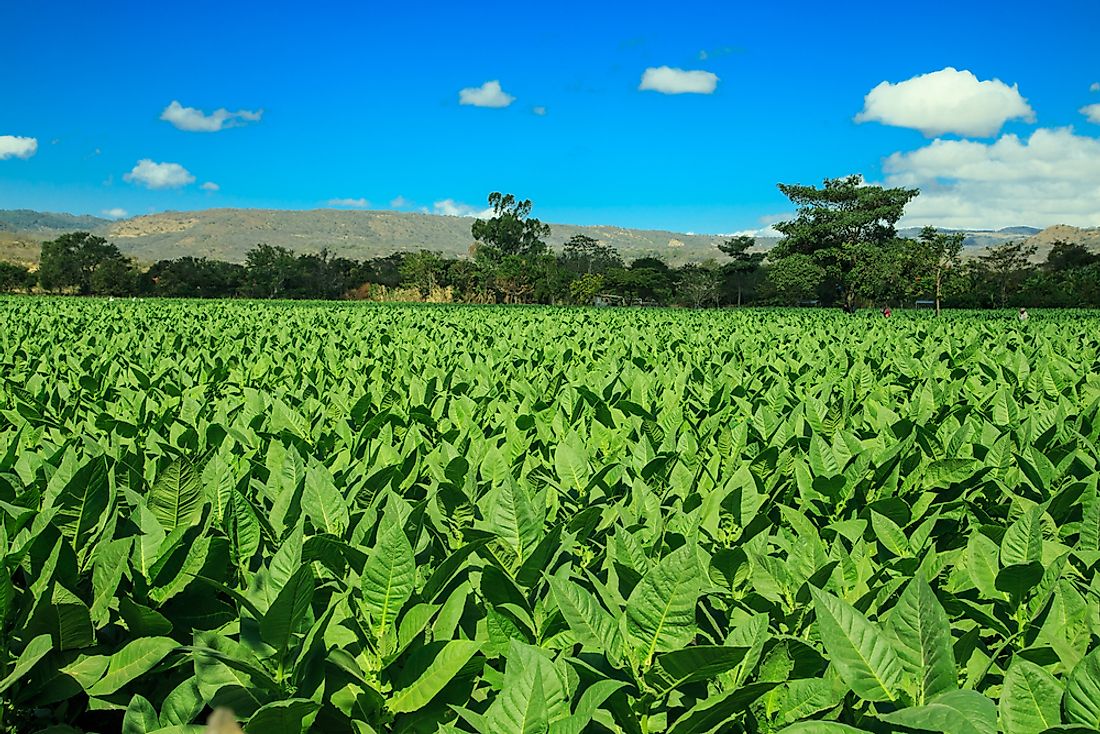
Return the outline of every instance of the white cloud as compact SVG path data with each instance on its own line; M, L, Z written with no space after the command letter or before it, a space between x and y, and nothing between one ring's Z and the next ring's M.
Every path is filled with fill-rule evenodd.
M220 186L216 183L211 181L208 181L201 184L200 188L205 191L212 192L216 192L220 190Z
M895 84L884 81L871 90L865 97L864 108L855 118L856 122L874 121L887 125L918 130L928 138L950 133L973 137L993 137L1007 121L1015 119L1035 121L1034 111L1020 94L1016 85L1010 86L996 79L981 82L972 72L949 67L942 70L918 76Z
M333 207L362 208L367 208L370 206L370 202L365 198L334 198L327 201L328 206Z
M545 116L547 113L547 108L544 106L534 106L532 109L533 114L540 116Z
M102 214L107 217L113 219L119 219L128 217L128 212L121 208L115 208L107 209L102 211Z
M390 207L395 209L404 207L408 206L412 203L404 197L400 195L398 195L390 201Z
M459 93L459 100L461 105L468 105L487 108L503 108L509 106L516 98L504 92L498 80L490 80L478 87L463 88Z
M883 162L887 186L917 186L923 191L907 208L903 226L931 225L960 228L998 228L1020 225L1042 227L1059 224L1089 227L1100 225L1100 139L1075 134L1071 128L1039 128L1024 140L1014 135L1004 135L992 143L938 139L912 152L893 154Z
M241 110L231 112L224 108L220 108L207 115L202 110L191 107L184 107L177 101L173 100L162 112L160 119L168 122L180 130L195 132L216 132L227 128L240 126L250 122L256 122L260 120L263 113L262 109L257 111Z
M713 73L701 70L684 70L667 66L647 68L644 72L638 89L655 91L665 94L678 94L687 93L710 94L715 91L719 77Z
M1093 92L1100 92L1100 82L1094 82L1094 83L1090 85L1090 91Z
M1100 103L1096 103L1084 107L1080 109L1080 112L1085 115L1090 122L1100 124Z
M764 215L758 218L758 222L761 226L754 229L748 229L735 232L729 236L750 236L755 237L778 238L783 237L782 233L774 229L774 224L778 222L794 219L795 213L791 212L786 213L772 214Z
M154 189L177 188L191 184L195 181L195 177L185 168L177 163L158 163L148 159L141 159L132 170L123 176L124 180Z
M37 150L38 142L36 138L5 135L0 135L0 160L15 158L27 159L34 155Z
M441 201L434 202L432 211L436 214L448 216L487 218L493 215L493 209L480 209L448 198Z

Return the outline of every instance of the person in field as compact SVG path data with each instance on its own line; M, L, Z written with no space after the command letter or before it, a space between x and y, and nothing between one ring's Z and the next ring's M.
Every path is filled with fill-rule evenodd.
M1029 317L1026 308L1022 307L1019 310L1019 315L1018 317L1021 322L1027 321Z
M892 312L889 306L885 306L882 311L882 315L887 318L891 317Z

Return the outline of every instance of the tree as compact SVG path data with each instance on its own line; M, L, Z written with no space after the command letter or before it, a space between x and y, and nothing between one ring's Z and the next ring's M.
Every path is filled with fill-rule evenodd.
M673 274L666 263L655 257L643 257L633 261L628 268L612 268L605 273L605 283L610 291L622 296L629 301L653 301L664 303L669 301L673 285Z
M85 232L75 232L62 235L54 240L43 243L40 256L39 277L42 287L47 290L60 291L66 288L72 288L82 295L92 294L92 275L102 264L112 261L125 265L127 261L115 245L107 242L104 238ZM111 268L117 272L117 265Z
M1054 242L1044 264L1044 269L1051 271L1065 271L1087 266L1096 262L1100 262L1100 254L1095 254L1083 245L1075 243L1072 244L1059 240Z
M916 254L918 277L923 282L930 282L935 303L935 313L938 317L941 312L941 305L946 277L960 267L964 237L963 233L946 233L937 231L934 227L928 226L921 230Z
M604 284L604 276L600 274L583 273L569 284L570 297L574 304L591 305L597 295L602 291Z
M755 243L755 238L745 235L740 235L733 237L718 245L719 250L730 257L732 261L724 265L723 269L735 283L737 295L737 305L742 306L742 293L746 279L752 276L761 266L766 255L762 252L747 252Z
M680 270L679 290L696 309L706 303L712 302L716 307L721 293L722 277L721 269L712 258L700 264L689 264Z
M422 249L420 252L405 254L400 267L403 282L418 289L422 297L427 297L437 288L444 271L443 261L439 255Z
M565 242L561 259L563 265L569 270L575 273L596 274L601 274L614 267L623 267L623 261L615 249L593 238L583 234L575 234Z
M1032 269L1031 257L1035 255L1037 249L1035 245L1026 245L1022 242L1008 242L988 248L985 254L979 256L978 260L981 268L991 285L994 304L998 307L1003 307L1007 304L1009 291L1015 291Z
M20 289L30 290L35 279L33 274L24 266L12 263L4 262L0 262L0 292L10 292Z
M825 270L809 254L795 253L777 259L768 269L768 277L785 303L793 305L803 300L808 300L818 292L826 277Z
M238 264L186 256L172 260L162 260L154 263L141 279L143 290L158 295L173 297L198 297L202 298L229 297L237 295L245 281L246 272L244 267Z
M136 285L133 270L125 260L117 259L106 259L96 266L89 279L89 288L90 292L97 295L122 296L132 294Z
M248 296L263 298L277 298L285 296L288 284L296 269L296 258L293 252L284 247L259 244L246 253L246 278L245 291Z
M547 251L545 240L550 234L550 227L529 216L533 205L530 200L518 201L514 195L492 192L487 199L493 210L493 216L487 220L476 219L471 228L472 235L491 260L498 262L506 256L527 256L540 255Z
M500 261L494 270L493 282L496 288L503 296L504 302L510 304L526 303L534 292L535 286L533 275L528 259L519 255L506 255Z
M870 250L886 248L897 238L896 225L907 203L920 193L917 189L892 188L864 185L860 175L825 180L822 188L799 185L778 184L779 189L798 207L796 218L773 225L784 236L768 256L778 266L783 259L797 254L809 257L824 273L824 277L836 283L842 299L848 307L853 305L857 290L853 272ZM805 262L801 262L789 272L810 272Z

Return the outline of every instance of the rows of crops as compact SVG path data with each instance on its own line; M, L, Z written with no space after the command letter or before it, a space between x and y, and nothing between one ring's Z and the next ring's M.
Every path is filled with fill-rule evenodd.
M1100 318L1079 313L1037 313L1024 325L1007 315L896 314L890 320L817 311L691 312L10 299L0 301L0 730L196 732L214 707L230 707L251 734L334 732L626 733L932 731L978 734L1100 731L1100 448Z

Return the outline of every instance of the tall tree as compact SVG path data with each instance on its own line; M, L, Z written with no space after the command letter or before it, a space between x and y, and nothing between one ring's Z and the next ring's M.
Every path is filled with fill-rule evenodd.
M92 274L104 263L113 262L117 265L111 269L117 272L119 264L129 267L126 259L115 245L101 237L85 232L75 232L62 235L54 240L43 243L40 256L39 277L43 289L57 291L70 288L85 296L92 293Z
M418 289L422 297L427 297L437 288L444 271L443 261L438 254L425 250L419 252L406 254L402 260L400 268L403 282L408 285Z
M737 305L741 307L743 289L746 279L752 276L761 266L767 253L762 252L748 252L750 248L755 245L755 238L745 235L737 235L718 245L719 250L731 258L731 261L723 265L724 272L730 276L735 285L737 293Z
M885 249L897 238L896 224L902 215L906 204L919 194L918 189L892 188L864 185L861 175L852 175L844 178L826 179L821 188L811 186L779 184L779 188L798 209L794 219L773 225L784 236L768 256L777 265L785 258L798 254L807 256L822 269L828 279L835 282L846 305L853 305L858 289L852 274L870 248Z
M612 268L623 266L622 259L614 248L584 234L574 234L564 244L561 260L563 265L569 270L575 273L601 274Z
M245 291L248 296L263 298L276 298L285 297L288 286L294 276L297 264L295 254L285 247L259 244L246 253L246 267L247 273Z
M33 285L35 279L33 274L25 266L7 262L0 262L0 292L9 292L19 289L24 289L29 292Z
M1025 245L1022 241L1005 242L1005 243L988 248L986 252L978 258L979 266L992 286L993 305L1003 307L1007 304L1009 293L1016 290L1033 268L1031 261L1037 250L1036 245Z
M963 233L951 233L941 232L929 226L922 229L917 245L916 253L918 276L922 282L929 282L932 288L936 316L940 315L945 282L948 276L960 267L964 237Z
M801 253L794 253L777 259L768 269L767 275L783 302L789 305L794 305L803 300L807 300L817 294L825 279L825 271L811 256Z
M1086 266L1096 262L1100 262L1100 254L1094 253L1083 245L1076 243L1068 243L1059 239L1053 243L1051 249L1048 253L1043 268L1052 271L1064 271Z
M683 267L679 273L679 291L693 307L698 308L705 304L710 303L717 307L721 295L722 277L721 269L712 258L699 264L692 263Z
M476 219L471 228L472 236L489 258L498 262L506 256L529 256L540 255L547 251L546 239L550 234L550 227L530 215L533 206L530 200L519 200L513 195L494 192L488 196L488 201L493 210L493 216L486 220Z

